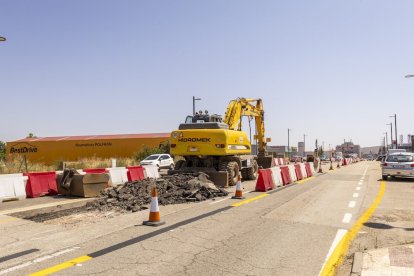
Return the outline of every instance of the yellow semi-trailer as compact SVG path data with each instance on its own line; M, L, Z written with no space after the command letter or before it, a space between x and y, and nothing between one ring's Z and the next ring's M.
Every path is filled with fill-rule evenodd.
M126 158L130 157L145 146L150 147L159 147L169 142L170 133L154 133L152 134L136 134L114 135L75 136L32 138L27 138L7 143L7 157L10 158L14 156L26 156L27 160L34 163L54 164L61 161L76 161L83 158L89 158L93 157L102 158Z

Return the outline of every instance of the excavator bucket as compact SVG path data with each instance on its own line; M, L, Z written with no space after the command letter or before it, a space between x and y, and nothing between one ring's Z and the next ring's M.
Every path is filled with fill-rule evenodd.
M259 157L257 158L257 162L260 168L261 167L265 169L268 168L271 168L273 163L273 157L271 156L262 156L264 157Z
M99 196L102 191L109 186L110 178L109 174L105 173L99 173L97 174L84 174L86 175L77 174L73 175L70 181L69 185L58 185L58 193L64 195L76 196L83 197L95 197ZM57 176L57 183L61 183L63 175L61 174Z

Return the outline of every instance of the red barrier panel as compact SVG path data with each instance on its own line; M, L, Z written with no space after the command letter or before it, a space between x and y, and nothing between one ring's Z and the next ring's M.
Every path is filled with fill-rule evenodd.
M92 169L83 169L83 172L88 173L104 173L109 172L104 168L94 168Z
M127 167L127 173L128 181L144 180L145 178L144 172L144 168L141 166L129 166L131 167Z
M302 174L301 167L300 169L300 164L295 164L294 167L295 167L295 171L297 178L297 180L301 180L305 177Z
M26 188L26 196L29 198L33 198L45 195L58 195L57 189L56 176L56 172L37 172L35 173L25 173L24 175L28 177Z
M275 189L275 185L273 181L272 172L270 169L259 169L259 172L258 179L257 179L255 191L265 192L269 190Z
M289 167L287 166L282 166L284 167L280 167L281 171L282 181L283 181L283 185L286 185L292 183L292 182L289 171Z
M310 163L306 162L305 165L306 172L309 178L310 177L312 176L312 171L310 167Z

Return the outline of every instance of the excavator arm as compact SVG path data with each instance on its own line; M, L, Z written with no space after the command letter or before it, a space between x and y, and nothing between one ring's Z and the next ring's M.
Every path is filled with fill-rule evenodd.
M242 129L242 117L247 116L251 118L255 118L255 122L257 134L259 156L265 156L266 148L266 144L269 140L266 139L264 135L265 130L264 123L264 115L263 104L261 99L241 98L237 98L229 103L224 119L224 123L228 124L229 129L241 131Z

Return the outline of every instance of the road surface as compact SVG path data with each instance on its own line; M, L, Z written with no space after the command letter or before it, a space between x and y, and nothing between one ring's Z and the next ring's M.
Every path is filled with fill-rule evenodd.
M64 223L60 220L38 223L4 215L0 217L0 249L0 275L23 275L37 272L61 275L283 275L318 275L336 244L373 202L380 187L380 172L378 162L361 162L328 172L303 182L267 193L245 192L246 201L225 198L204 202L161 207L161 216L167 223L163 226L155 228L140 225L149 216L147 211L130 214L106 214L101 217L83 217L78 221ZM254 182L244 182L245 191L254 190Z

